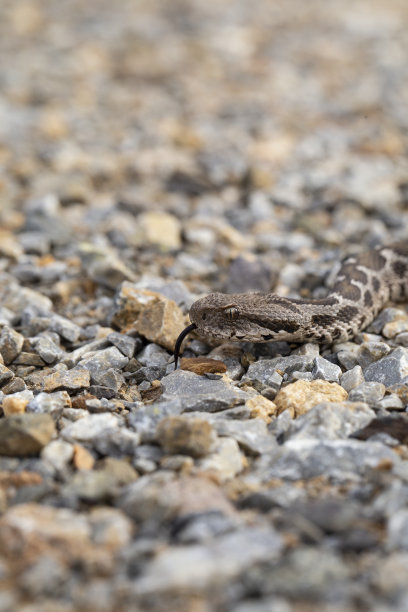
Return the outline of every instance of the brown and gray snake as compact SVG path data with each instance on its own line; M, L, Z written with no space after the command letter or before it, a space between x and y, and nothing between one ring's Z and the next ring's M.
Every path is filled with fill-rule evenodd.
M309 342L328 344L345 341L367 327L387 302L404 301L408 296L408 243L395 243L379 247L345 259L335 277L329 294L324 299L299 299L282 297L272 293L257 293L231 294L213 293L194 302L189 312L191 323L180 335L176 342L174 354L176 368L182 340L193 330L201 336L236 341L266 342L270 341Z

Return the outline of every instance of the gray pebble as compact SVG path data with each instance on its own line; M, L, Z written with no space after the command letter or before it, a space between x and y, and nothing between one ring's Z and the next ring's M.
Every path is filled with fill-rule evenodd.
M92 382L115 389L120 382L116 377L114 370L120 370L125 367L128 362L128 358L123 355L116 347L110 347L96 352L90 356L84 358L79 362L78 366L89 370Z
M36 351L41 358L46 364L50 365L56 362L61 360L64 355L64 351L54 342L50 338L42 336L33 341L33 345Z
M387 395L377 402L376 407L377 409L390 410L394 410L401 411L405 409L405 407L402 401L398 395L394 394Z
M391 349L386 343L382 342L365 342L361 344L357 352L357 359L359 364L363 369L372 363L380 359L389 353Z
M339 378L342 372L340 367L338 365L334 364L320 356L315 358L314 365L312 372L313 379L322 379L330 382L334 382L339 383Z
M136 348L138 344L138 339L141 343L141 339L132 337L118 332L112 332L107 336L107 340L119 349L125 356L129 358L133 357Z
M383 383L388 387L403 381L403 380L408 374L408 348L399 347L386 356L371 364L364 369L364 376L367 381L375 381Z
M367 329L368 331L373 332L380 335L383 329L386 324L398 319L401 315L405 316L405 313L400 309L393 307L389 307L382 310L380 314L374 319Z
M62 414L63 410L71 405L70 397L66 391L58 391L60 392L48 393L42 392L38 394L33 398L30 401L26 408L26 412L39 413L46 413L51 415L56 420Z
M153 343L150 343L136 356L137 360L144 366L151 367L153 366L166 367L168 363L169 359L169 354L166 350L159 346Z
M359 385L351 390L348 397L349 401L357 401L366 402L368 405L373 406L384 397L385 392L386 388L384 384L377 382L372 381L370 382L364 382Z
M261 391L266 387L274 387L280 381L272 378L276 373L282 377L281 373L289 375L296 371L304 372L312 370L315 358L313 356L295 355L294 356L282 357L262 360L252 363L249 367L241 382L251 384L257 391Z
M179 398L185 411L204 410L202 411L214 412L232 407L238 404L243 403L249 398L248 394L228 383L222 379L213 380L206 377L198 376L191 372L178 370L166 376L160 381L164 389L164 399L175 398Z
M13 378L14 378L14 372L8 368L4 365L0 363L0 386L2 386Z
M8 365L15 360L17 356L21 353L23 347L24 341L24 336L8 326L4 326L1 332L0 339L0 352L3 357L4 363Z
M345 372L340 376L340 383L343 388L348 392L350 391L364 382L364 377L362 369L360 365L355 365L352 369Z
M81 329L78 325L66 318L56 314L52 314L49 325L49 329L58 333L61 338L68 341L73 343L77 341L81 334Z

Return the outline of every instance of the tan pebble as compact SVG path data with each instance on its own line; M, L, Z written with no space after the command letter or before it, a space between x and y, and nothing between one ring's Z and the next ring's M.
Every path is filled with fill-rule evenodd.
M91 470L95 464L95 460L91 453L85 448L79 444L75 444L74 447L73 459L73 463L76 469L81 470Z
M159 423L156 432L157 439L164 451L173 454L186 454L195 457L202 457L208 454L216 439L216 435L210 423L203 419L192 419L181 416L175 416L173 417L165 417Z
M112 322L121 330L134 330L149 340L158 344L169 350L173 351L176 340L186 325L186 319L180 309L175 302L155 292L137 288L132 283L123 282L115 299L116 307Z
M341 402L346 400L348 396L347 392L340 385L322 380L304 381L306 380L300 380L288 385L279 391L275 398L275 402L279 414L285 410L289 410L292 418L294 418L309 411L314 406L320 403L327 402Z
M3 398L2 405L3 411L5 416L8 416L12 414L21 414L25 412L26 407L29 403L29 399L25 398L17 397L10 397L6 396Z
M381 333L387 338L394 338L397 334L408 331L408 318L402 318L390 322L385 325Z
M266 398L261 395L257 395L257 396L249 398L245 403L246 407L250 409L251 413L251 418L261 418L267 423L271 422L272 418L270 417L277 415L278 411L276 404L270 400Z
M193 372L200 375L207 373L222 373L226 372L227 368L226 364L219 360L209 358L201 357L196 358L182 358L180 364L180 369Z
M140 215L138 219L139 221L139 228L142 234L144 243L157 245L165 249L178 249L181 245L181 226L179 220L173 215L166 213L154 211L150 211Z

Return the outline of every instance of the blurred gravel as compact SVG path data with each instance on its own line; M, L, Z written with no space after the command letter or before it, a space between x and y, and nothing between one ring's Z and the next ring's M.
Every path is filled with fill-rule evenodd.
M0 12L0 611L43 612L270 612L406 612L408 605L408 315L403 305L391 305L352 341L328 347L284 343L220 345L192 336L184 345L184 357L211 357L226 363L204 374L174 369L171 353L194 299L211 291L275 291L287 296L322 297L341 257L391 240L406 240L408 228L408 4L402 0L289 1L196 0L92 0L2 0Z

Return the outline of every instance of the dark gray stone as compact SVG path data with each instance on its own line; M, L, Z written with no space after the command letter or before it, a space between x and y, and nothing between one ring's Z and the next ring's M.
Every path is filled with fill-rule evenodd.
M35 340L33 344L36 351L46 364L50 365L56 362L61 360L64 355L64 351L54 342L50 338L42 336Z
M8 365L15 360L17 356L21 353L23 346L24 340L24 336L8 326L4 326L1 332L0 339L0 352L3 358L5 365Z
M112 332L107 336L107 340L119 349L126 357L130 358L134 355L136 347L138 343L136 338L117 332Z

